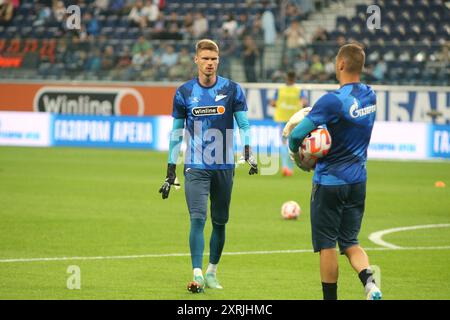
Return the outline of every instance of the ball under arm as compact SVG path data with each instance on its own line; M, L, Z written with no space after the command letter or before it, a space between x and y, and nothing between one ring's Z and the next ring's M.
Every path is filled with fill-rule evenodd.
M309 118L304 118L294 129L291 133L289 137L289 148L291 152L296 153L297 153L300 146L303 141L303 140L308 134L309 133L317 127Z

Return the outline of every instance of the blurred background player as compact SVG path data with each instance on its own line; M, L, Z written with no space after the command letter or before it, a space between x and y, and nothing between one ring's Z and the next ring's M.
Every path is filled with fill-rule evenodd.
M286 76L286 84L277 89L275 93L274 98L270 101L270 105L275 108L274 121L278 123L280 128L282 129L292 116L300 109L306 106L307 104L306 92L296 85L296 75L294 71L289 71ZM282 172L283 176L292 176L293 172L293 163L289 156L287 143L287 139L283 137L282 140L283 143L280 149L280 156L282 160Z
M363 48L357 44L348 44L341 47L336 58L336 77L341 85L337 91L325 94L315 104L309 113L292 132L289 138L289 149L302 167L298 149L306 135L320 125L326 124L332 138L332 145L328 155L318 161L314 173L311 200L311 221L314 252L320 252L320 270L324 300L337 300L338 260L335 247L337 241L341 253L347 256L351 265L358 274L365 289L368 300L381 300L381 292L374 281L367 254L359 245L358 238L365 206L367 171L366 173L367 152L376 115L376 96L374 91L367 85L360 82L360 76L364 67L365 55Z
M219 49L216 43L207 39L199 41L196 46L195 62L198 68L198 76L179 87L174 98L172 115L174 119L169 148L169 156L166 180L159 191L164 199L168 197L171 186L176 183L176 165L183 136L182 130L186 124L187 148L184 162L185 194L191 220L189 241L194 279L188 286L188 291L201 292L205 286L216 289L223 289L216 277L217 268L225 242L225 226L228 220L234 173L234 153L232 132L235 118L238 124L243 142L245 159L250 165L250 176L258 172L256 161L250 151L250 127L247 117L247 105L243 90L237 83L217 75L219 60ZM202 271L202 265L204 246L204 229L207 216L208 196L211 202L212 235L211 233L209 263L204 277Z

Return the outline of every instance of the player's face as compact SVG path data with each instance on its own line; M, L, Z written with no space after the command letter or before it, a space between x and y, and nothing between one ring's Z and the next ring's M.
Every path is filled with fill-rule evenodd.
M198 53L195 57L195 63L197 64L199 73L200 75L200 73L206 76L212 76L216 74L219 62L219 56L217 52L209 50L202 50L198 52Z

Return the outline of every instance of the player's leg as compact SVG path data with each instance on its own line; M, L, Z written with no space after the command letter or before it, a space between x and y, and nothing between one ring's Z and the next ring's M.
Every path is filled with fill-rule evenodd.
M229 217L229 210L233 183L234 169L230 169L228 170L216 170L211 182L211 189L210 193L211 203L211 208L212 232L210 242L210 256L208 268L205 275L206 285L211 288L222 289L222 287L219 283L216 276L217 272L217 266L221 257L225 242L225 227Z
M370 265L368 256L363 248L359 244L358 239L363 217L365 205L366 185L365 182L351 185L349 191L348 200L344 206L344 210L339 234L338 241L341 253L346 255L352 267L357 273L365 289L367 297L370 299L381 299L381 292L376 285Z
M292 160L290 159L288 147L288 141L286 138L282 137L282 143L280 147L280 154L282 166L282 175L285 176L292 176L293 174L294 165ZM282 123L279 123L281 129L280 131L281 133L285 125L285 123L280 122Z
M311 196L311 217L312 239L314 252L320 252L320 271L322 286L324 300L337 300L338 261L337 259L336 246L344 200L343 195L343 189L346 186L327 186L314 184Z
M185 172L185 194L190 216L190 229L189 240L192 265L194 276L194 281L200 285L200 288L195 288L195 283L193 288L187 288L194 291L198 289L202 290L204 286L204 278L202 272L202 264L204 248L204 228L207 215L207 209L208 197L210 186L210 171L188 168Z

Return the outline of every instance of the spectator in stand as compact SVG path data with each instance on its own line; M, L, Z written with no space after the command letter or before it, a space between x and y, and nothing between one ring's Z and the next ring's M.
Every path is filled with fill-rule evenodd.
M376 80L377 81L381 82L385 79L385 75L387 72L387 65L385 61L381 58L376 64L373 69L372 71L372 75Z
M125 8L125 0L111 0L110 3L109 10L110 8L111 13L120 15L121 14L124 12Z
M49 21L50 21L52 17L52 13L51 8L39 2L34 6L36 7L35 11L37 16L36 19L33 23L33 27L43 26Z
M306 41L304 37L304 33L302 27L298 21L293 21L289 27L283 32L286 38L287 54L288 59L290 63L293 63L295 59L298 55L303 47L306 45Z
M58 22L63 22L66 16L66 8L63 1L53 1L53 8L52 6L53 15L54 19Z
M158 64L158 57L155 53L153 49L154 48L149 48L145 53L145 60L141 74L142 80L146 81L151 80L158 80L156 79Z
M236 50L236 39L230 35L227 29L222 29L218 43L220 50L220 60L219 71L222 76L227 78L231 78L231 60L235 54Z
M101 70L102 65L101 64L101 53L99 49L95 48L89 55L86 60L85 67L84 65L84 70L88 72L96 73Z
M105 47L102 57L101 64L101 69L104 71L109 71L113 69L116 65L117 59L116 60L116 55L114 51L114 47L110 45L109 45Z
M100 30L100 26L96 17L91 14L90 12L86 12L83 17L82 22L85 26L88 35L98 36Z
M195 18L194 20L192 30L193 28L193 36L197 39L204 37L207 33L209 29L209 25L208 21L205 16L202 12L198 12L195 14Z
M92 4L94 11L94 15L97 15L103 13L107 13L109 8L109 1L111 0L95 0L93 4Z
M183 25L182 32L184 34L186 39L191 39L195 36L193 36L193 31L194 19L191 13L188 12L185 16L183 21Z
M132 56L130 50L128 46L124 46L121 51L118 59L116 68L113 69L112 74L113 79L116 79L125 80L125 77L127 70L131 64L131 58Z
M312 42L324 42L329 40L329 36L327 31L326 30L326 29L319 27L319 29L318 27L312 37Z
M239 15L238 28L237 26L236 34L238 39L243 39L244 36L250 33L251 27L251 25L249 21L248 16L246 13L243 13Z
M144 36L141 35L135 43L134 43L131 51L133 56L140 52L145 52L150 48L152 48L152 46L150 42L146 40Z
M275 44L277 32L276 31L275 21L275 17L271 10L270 10L268 1L264 1L263 3L264 9L261 20L262 20L262 28L264 32L264 45L266 46L270 45L270 46Z
M153 3L153 0L146 0L145 5L142 9L142 15L146 21L146 25L153 26L156 21L158 18L160 13L159 8L157 4Z
M166 29L166 25L167 25L163 12L160 12L156 21L154 22L153 27L153 32L156 33L163 33Z
M178 61L178 55L175 51L173 46L169 45L165 46L165 50L161 56L161 61L160 59L161 65L159 72L160 70L160 76L163 78L168 78L169 74L169 70L174 66L175 66Z
M260 78L264 80L264 57L265 49L264 36L264 32L262 26L262 22L261 18L258 16L254 19L253 23L253 27L251 31L251 35L255 43L258 50L259 74Z
M131 10L128 16L128 18L132 25L137 26L141 28L143 28L147 27L148 21L147 16L144 15L145 11L143 10L144 8L143 1L141 0L137 0Z
M247 82L257 82L257 80L255 68L255 64L259 54L258 49L252 37L248 35L244 37L243 44L243 61L245 74Z
M11 23L14 13L14 7L11 0L3 0L3 1L0 5L0 26L7 26Z
M316 54L315 53L312 57L312 63L309 72L310 78L308 79L316 81L321 79L323 76L324 71L324 67L320 59L320 56Z
M324 68L323 81L333 81L335 78L335 65L332 58L329 56L328 56L324 58Z
M131 64L128 68L125 77L126 80L129 81L141 80L140 75L143 69L144 65L146 61L146 57L145 52L141 51L138 52L132 56Z
M299 80L303 81L308 74L310 65L307 56L307 54L306 49L299 54L298 58L295 62L294 65L294 69L296 73L298 76Z
M228 33L231 37L235 37L237 33L238 25L237 21L235 19L233 14L229 14L226 18L222 25L222 30L227 30Z
M169 79L172 81L178 80L181 81L185 81L193 77L194 72L193 67L193 63L192 65L193 58L190 54L188 48L182 47L180 51L176 65L172 67L169 71Z

